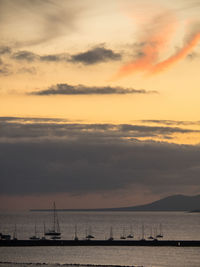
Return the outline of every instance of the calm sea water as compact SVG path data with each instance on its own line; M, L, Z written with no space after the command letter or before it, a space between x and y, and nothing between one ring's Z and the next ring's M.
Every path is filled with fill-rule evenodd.
M193 267L200 267L200 248L166 247L17 247L3 248L0 248L0 262L24 263L69 264L121 265L138 266L161 266L176 267L180 266ZM107 239L110 234L110 228L112 225L114 238L119 239L123 232L128 235L132 226L136 240L142 238L142 225L144 225L144 232L146 238L155 232L159 233L161 223L164 236L166 240L180 239L185 240L200 240L200 213L170 212L60 212L58 215L63 239L70 239L74 238L74 229L76 224L77 226L79 239L84 239L87 231L91 228L92 233L96 239ZM36 226L37 234L42 237L44 229L44 221L47 228L51 228L53 220L53 214L50 212L23 212L19 213L0 213L0 232L8 234L13 234L16 223L17 229L17 235L18 239L26 239L35 234L35 224Z

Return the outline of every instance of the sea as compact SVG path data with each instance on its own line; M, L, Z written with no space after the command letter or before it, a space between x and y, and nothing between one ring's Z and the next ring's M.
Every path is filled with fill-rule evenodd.
M61 266L132 266L155 267L200 267L200 247L126 247L114 246L106 247L102 246L82 247L54 247L0 247L0 267L5 267L12 266L16 267L35 266L46 266L50 267ZM176 212L120 212L58 212L59 222L62 234L62 239L74 239L76 227L78 239L85 239L88 233L92 234L95 238L104 240L110 238L110 229L112 229L114 239L119 239L123 234L127 236L132 230L134 235L134 239L148 238L149 236L159 234L162 230L163 240L200 240L200 213ZM35 234L41 237L44 235L44 224L46 229L52 228L53 220L53 212L28 212L0 212L0 232L13 235L15 231L18 239L28 239Z

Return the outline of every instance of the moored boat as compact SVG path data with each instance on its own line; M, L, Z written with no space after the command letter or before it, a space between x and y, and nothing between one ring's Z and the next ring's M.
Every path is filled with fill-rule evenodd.
M92 234L92 229L90 225L89 230L89 234L86 234L86 239L93 239L94 237Z
M150 236L148 238L149 240L153 240L154 238L152 232L152 226L150 229Z
M110 238L109 236L108 241L113 241L114 240L113 233L113 229L111 225L110 230Z
M35 234L28 239L33 240L39 240L41 239L37 236L37 232L36 225L35 223Z
M163 238L162 225L160 222L160 230L159 234L156 235L156 238Z
M132 228L132 224L130 227L130 232L127 236L127 238L134 238L133 229Z
M13 235L13 240L17 240L17 228L15 223L15 225Z
M50 229L47 231L45 231L45 236L49 236L53 237L57 236L57 237L61 235L59 223L58 216L56 210L56 206L54 201L53 206L53 225L52 229Z
M75 233L74 240L76 241L80 240L78 238L77 229L77 225L75 225Z
M120 239L126 239L125 232L125 228L123 226L123 232L121 236L120 235Z
M3 240L10 240L11 239L11 235L8 234L4 234L0 233L0 239Z

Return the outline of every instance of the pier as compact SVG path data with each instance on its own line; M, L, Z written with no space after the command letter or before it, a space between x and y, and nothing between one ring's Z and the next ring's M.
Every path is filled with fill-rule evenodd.
M12 240L0 240L0 247L25 247L46 246L159 246L166 247L164 246L183 247L200 247L200 240L51 240L47 239L33 240L16 240L10 239Z

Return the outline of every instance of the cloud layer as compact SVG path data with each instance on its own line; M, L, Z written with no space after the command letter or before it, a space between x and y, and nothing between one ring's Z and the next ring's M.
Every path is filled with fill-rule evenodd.
M115 87L105 86L103 87L79 85L70 85L66 83L62 84L58 84L54 86L49 87L48 89L37 91L32 92L31 94L36 95L104 95L121 94L125 95L126 94L141 94L158 93L155 91L147 91L143 89L140 90L127 88L119 87Z
M69 67L67 64L77 64L79 63L85 65L85 66L98 64L103 63L110 61L116 61L121 59L122 55L116 52L111 49L106 48L102 45L97 46L93 47L86 51L72 55L68 53L46 54L40 55L28 50L17 50L7 46L0 45L0 75L5 76L13 74L25 73L34 74L39 73L36 70L36 63L38 68L38 63L44 64L53 63L55 64L60 63L66 63L66 68ZM17 69L14 69L14 65L16 62L21 64L25 67L20 67L17 64ZM26 64L30 64L31 65L30 69Z
M150 192L162 194L186 191L193 187L197 192L200 188L199 176L200 174L200 166L199 162L200 154L200 148L197 146L190 146L170 144L150 141L146 142L138 141L137 138L125 139L124 138L135 134L135 136L163 134L183 131L179 128L161 127L145 127L133 125L90 124L77 124L56 120L49 119L19 118L1 118L1 122L0 151L0 193L12 195L59 193L81 194L94 193L103 193L118 190L139 187Z
M76 123L65 120L46 118L34 118L0 117L0 125L1 129L0 134L0 141L5 140L31 140L50 139L54 140L60 138L70 140L89 139L94 141L96 137L100 142L114 141L121 141L140 140L137 138L151 138L158 137L170 139L175 134L182 134L199 133L199 130L196 130L182 127L186 125L200 125L200 122L164 121L153 120L143 121L138 121L134 124L98 124ZM141 123L149 123L147 124L155 123L155 126L148 125L144 125ZM163 123L163 126L158 125Z
M66 53L54 54L41 55L33 53L33 52L25 50L20 50L11 54L11 50L12 51L10 47L0 46L0 55L6 54L10 54L11 58L18 61L23 61L32 62L38 60L36 61L47 62L62 62L81 63L87 65L91 65L100 63L113 60L120 60L122 56L121 55L120 53L117 53L110 49L108 49L100 45L83 52L72 55Z

